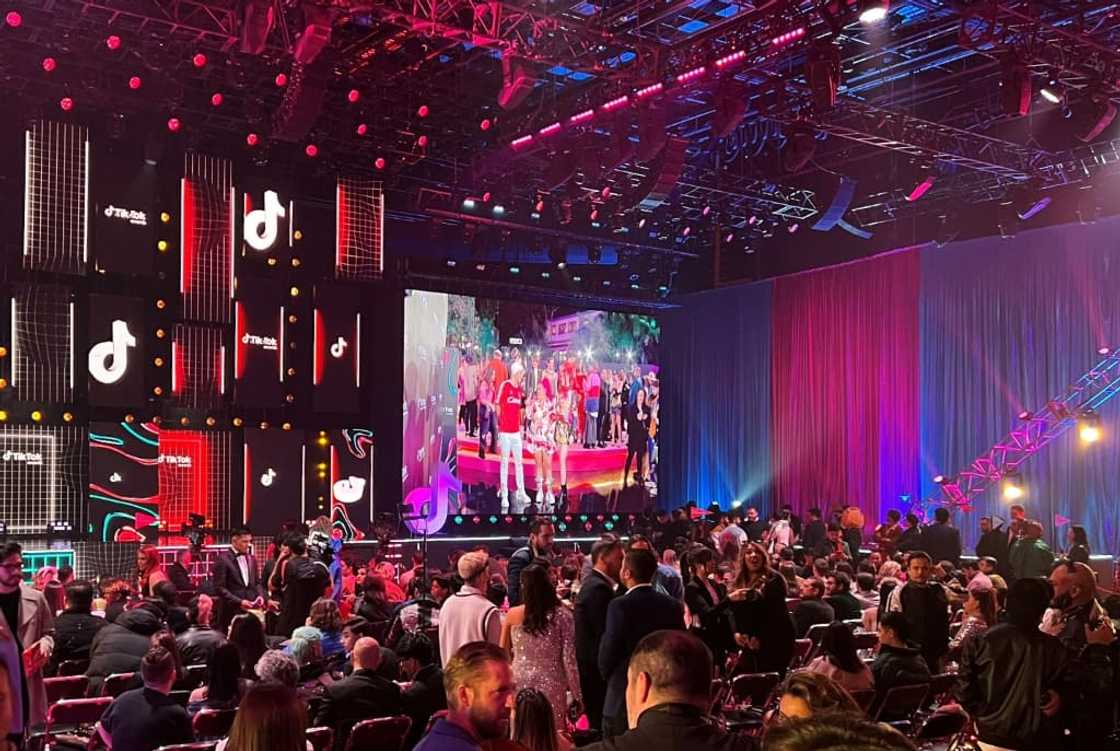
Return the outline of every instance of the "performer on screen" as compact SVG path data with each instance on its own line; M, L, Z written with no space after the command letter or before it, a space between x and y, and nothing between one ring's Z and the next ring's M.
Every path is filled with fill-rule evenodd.
M636 458L635 480L640 487L645 481L643 474L647 443L649 437L650 415L646 400L645 389L637 388L635 404L630 408L628 418L628 447L623 476L623 488L627 487L629 480L629 470L632 459Z
M479 384L477 394L479 417L479 426L478 437L479 441L478 456L484 460L488 445L491 453L497 453L497 425L494 401L494 392L495 388L492 374L488 374Z
M214 561L211 574L219 608L217 622L219 632L224 634L234 616L254 608L262 608L264 603L264 590L258 573L256 560L250 551L252 543L252 531L245 526L233 530L230 548L221 552Z
M515 513L521 513L528 504L529 499L525 491L523 459L523 444L521 430L522 418L525 402L525 394L522 388L524 369L518 363L510 369L510 378L499 386L496 403L498 422L498 442L500 454L499 490L502 513L509 512L508 474L508 465L511 454L514 461L517 485Z
M537 388L529 405L528 414L528 443L534 454L537 492L536 501L538 512L551 514L554 506L552 465L553 441L553 407L547 397L545 388L542 383Z
M568 511L567 462L569 449L572 439L571 422L572 418L571 401L571 392L567 392L558 398L554 415L553 441L557 449L560 486L560 511Z

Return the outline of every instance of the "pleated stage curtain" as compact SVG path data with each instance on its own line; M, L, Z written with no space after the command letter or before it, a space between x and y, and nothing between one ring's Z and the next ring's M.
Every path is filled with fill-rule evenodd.
M908 250L851 265L778 279L773 284L771 381L772 451L775 503L789 503L800 513L816 505L826 511L843 502L862 508L869 529L879 520L881 507L898 505L900 496L915 496L919 484L918 403L919 364L918 309L920 253Z
M703 507L714 501L726 508L737 499L757 505L763 514L770 512L770 337L771 285L763 283L708 292L684 298L682 308L662 317L663 335L661 351L662 404L659 476L660 506L671 509L693 499Z

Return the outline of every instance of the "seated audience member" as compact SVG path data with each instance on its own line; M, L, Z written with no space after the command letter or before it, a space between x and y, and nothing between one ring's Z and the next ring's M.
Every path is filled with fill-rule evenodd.
M802 599L794 608L792 615L797 638L805 638L812 625L832 623L835 619L834 609L824 600L825 582L820 578L814 577L803 581L800 593Z
M212 628L211 621L213 614L213 600L206 593L193 597L188 610L191 626L176 638L179 651L184 664L189 665L208 664L212 654L219 645L226 643L224 635Z
M358 598L353 611L355 615L363 617L371 624L374 631L373 637L379 641L383 641L386 637L393 618L393 607L387 597L386 582L382 577L368 574L363 583L363 595Z
M66 587L75 580L75 573L73 567L67 564L64 564L58 568L58 581L64 588Z
M713 668L711 652L698 638L684 631L660 630L645 636L634 649L627 671L626 704L628 731L587 747L588 751L654 751L680 749L717 751L745 751L754 747L753 740L744 735L724 731L708 717L711 701L710 693Z
M279 683L294 690L299 686L300 670L298 662L292 657L279 650L268 650L262 654L254 668L255 675L259 677L260 682L265 683L272 682Z
M179 592L193 591L195 587L190 575L190 571L193 555L192 548L188 545L177 552L175 560L167 567L166 572L170 581Z
M131 595L131 588L126 580L119 578L111 578L101 581L99 587L105 604L100 608L104 611L106 622L113 623L123 613L128 600Z
M435 627L438 628L440 607L451 593L449 580L446 576L438 575L432 577L429 586L422 577L417 577L412 580L410 590L412 598L404 603L398 611L389 630L388 643L395 646L404 634Z
M100 629L94 637L90 649L90 665L86 673L93 688L98 689L104 677L116 673L136 672L139 668L142 660L149 650L151 637L162 629L162 623L156 612L149 607L138 607L121 614L116 621Z
M162 604L165 615L165 620L169 629L176 634L186 631L190 624L188 610L178 604L178 593L175 586L167 579L159 582L153 586L153 599L157 600Z
M875 687L878 699L882 698L888 690L900 686L928 683L931 679L931 674L927 664L920 651L910 646L910 622L903 613L889 611L880 618L878 631L880 642L879 652L872 666Z
M328 662L334 656L342 654L345 650L341 640L342 620L338 605L335 601L327 598L321 598L313 604L306 624L319 630L323 656Z
M236 646L224 641L211 652L207 665L207 683L193 690L189 698L189 711L193 714L202 709L236 709L243 695L247 682L241 678L241 667L239 653Z
M969 584L967 596L963 608L965 619L955 635L949 642L949 657L955 659L960 655L964 644L968 639L973 638L997 623L997 610L995 593L988 578L982 574L978 574Z
M930 579L931 563L928 554L918 551L911 554L907 567L908 580L893 590L886 609L893 612L901 612L909 624L907 639L912 640L919 650L931 672L940 671L941 660L948 650L949 640L949 596L944 586Z
M830 712L860 714L861 710L849 693L834 680L820 673L797 671L787 677L781 688L777 717L779 721L801 718L807 718Z
M871 608L878 608L879 602L879 593L876 587L876 578L874 573L866 572L862 572L857 573L856 580L857 588L854 596L860 605L861 611Z
M286 644L284 650L295 659L300 668L300 695L307 699L321 695L323 689L334 681L323 660L320 632L316 628L304 626L294 630L292 637Z
M307 708L291 687L277 683L263 681L250 688L238 709L229 737L219 742L215 751L311 751L311 746L306 739L307 721Z
M552 706L545 694L534 688L521 688L517 694L512 719L513 725L512 740L529 751L569 751L572 747L571 742L556 729Z
M798 719L773 725L766 731L763 744L764 751L916 751L913 743L902 734L885 724L870 722L858 712L824 713L811 718Z
M262 622L255 615L248 613L235 615L230 622L228 640L237 647L242 667L242 677L253 681L258 677L254 672L254 668L258 661L267 649L266 639Z
M870 669L859 657L852 631L842 622L833 622L826 631L821 641L819 655L805 667L805 671L823 674L831 678L841 686L850 691L871 689L874 685Z
M314 725L333 727L335 736L334 748L338 751L344 749L351 728L361 720L402 714L404 710L400 689L396 684L381 677L376 673L380 659L379 645L375 639L363 636L355 643L353 653L353 671L351 675L331 685L325 689L314 717Z
M102 715L99 725L99 735L109 749L121 751L151 751L164 745L191 742L193 735L189 714L169 694L176 679L174 658L166 649L155 647L148 651L141 660L140 671L144 687L126 691L115 699Z
M435 722L431 730L416 747L414 751L480 751L480 742L509 738L510 706L514 697L515 687L508 653L495 643L487 641L477 641L463 645L451 656L444 668L444 685L448 707L447 715Z
M70 583L66 588L66 606L62 613L55 619L54 648L46 670L46 675L55 675L61 662L67 660L89 660L91 646L96 634L107 625L105 619L92 615L93 587L89 581L81 580Z
M1039 626L1049 598L1048 588L1043 580L1034 578L1016 581L1008 593L1006 622L994 625L964 643L961 654L957 695L962 705L972 715L980 742L996 747L1029 751L1064 747L1057 715L1062 703L1058 692L1068 677L1067 655L1057 639L1040 631Z
M400 660L401 671L410 683L401 693L406 713L414 720L406 746L410 748L420 739L431 716L447 707L443 683L443 673L435 659L434 646L430 639L422 633L409 633L403 637L398 645L397 654Z
M858 619L862 617L863 608L860 602L851 592L851 578L847 573L838 572L827 579L826 586L830 593L824 600L833 608L836 620L842 621Z

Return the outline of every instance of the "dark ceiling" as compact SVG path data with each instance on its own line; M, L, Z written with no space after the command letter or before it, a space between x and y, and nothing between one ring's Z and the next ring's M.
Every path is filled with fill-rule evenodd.
M1083 142L1094 124L1107 121L1120 77L1120 16L1116 2L896 2L878 25L859 22L860 5L842 0L748 3L725 0L382 0L99 0L50 0L4 6L22 13L20 26L0 28L0 87L27 116L76 117L142 144L176 116L184 146L212 149L309 181L329 170L365 170L384 175L409 272L424 278L469 276L493 284L525 266L516 283L646 298L820 266L912 244L979 234L1013 234L1020 226L1114 212L1105 187L1118 158L1116 122ZM499 106L504 66L526 78L523 99L510 109ZM257 49L245 51L247 37L270 15L275 21ZM1018 219L1041 196L1056 200L1036 218ZM847 187L852 199L843 215L828 208ZM907 198L924 181L930 187L917 201ZM59 111L62 96L74 100L72 112ZM1040 96L1043 86L1057 93L1056 104Z

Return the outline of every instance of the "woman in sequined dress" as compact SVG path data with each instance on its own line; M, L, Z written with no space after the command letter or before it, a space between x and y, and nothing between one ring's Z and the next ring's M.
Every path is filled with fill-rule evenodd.
M503 625L500 645L512 652L514 678L518 686L536 688L544 694L550 702L558 731L567 727L569 692L576 701L580 701L580 685L575 653L574 617L571 611L560 602L549 576L548 567L533 563L522 570L521 578L522 605L510 609Z

